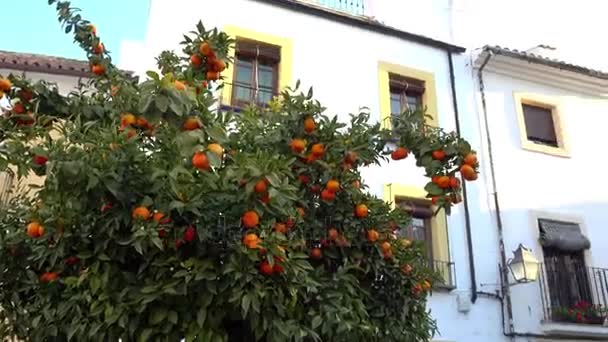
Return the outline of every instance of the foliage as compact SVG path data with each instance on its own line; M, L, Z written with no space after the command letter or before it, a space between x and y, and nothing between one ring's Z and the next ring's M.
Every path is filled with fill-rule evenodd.
M553 316L556 320L589 324L603 324L608 316L608 309L602 305L594 305L582 300L580 300L571 307L558 307L553 310Z
M421 112L405 112L391 133L371 123L369 112L352 115L348 125L323 114L324 108L308 94L288 88L266 108L249 107L238 115L213 110L213 92L222 86L218 74L231 62L228 53L232 41L226 34L197 25L197 30L184 37L183 57L167 51L157 59L161 73L148 72L149 79L140 83L114 67L93 26L65 1L56 2L60 22L89 55L93 76L89 85L63 97L54 86L43 82L33 83L12 75L0 83L13 108L1 118L0 168L24 178L33 172L44 177L44 185L14 194L9 205L0 209L0 335L32 340L121 340L282 341L429 341L436 327L425 306L426 297L436 276L428 266L424 249L418 244L396 239L395 231L408 225L409 215L360 190L360 167L387 159L395 145L409 147L429 177L453 176L472 152L466 141L425 124ZM437 207L449 210L460 190L459 183L449 187L426 186ZM428 158L437 148L446 151L443 159ZM293 140L303 140L303 152Z

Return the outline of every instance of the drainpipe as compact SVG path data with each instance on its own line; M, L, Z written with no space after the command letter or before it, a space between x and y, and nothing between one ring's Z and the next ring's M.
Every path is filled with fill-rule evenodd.
M475 303L478 297L475 265L474 260L471 226L471 222L467 192L466 182L461 181L462 186L465 221L465 227L467 240L468 260L470 272L471 292L471 302ZM453 60L452 52L448 50L447 51L449 66L450 82L452 97L455 119L456 131L459 137L461 133L460 126L459 113L457 99L455 80Z
M500 273L504 302L506 305L506 309L508 320L508 331L504 334L507 336L514 336L514 328L512 302L510 292L508 277L508 270L504 242L503 226L496 183L496 178L492 148L492 143L488 120L487 107L485 95L485 87L483 77L483 70L493 55L492 51L487 50L488 54L480 67L478 71L479 86L481 97L482 109L484 120L488 153L488 158L490 169L490 173L492 184L492 192L495 208L495 216L497 227L499 245L500 261L500 265L499 269ZM504 305L501 305L501 310L505 310Z

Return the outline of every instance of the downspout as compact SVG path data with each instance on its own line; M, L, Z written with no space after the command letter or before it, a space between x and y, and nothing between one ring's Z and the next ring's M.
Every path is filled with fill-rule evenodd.
M465 221L465 227L467 240L468 260L470 272L471 292L471 302L475 303L478 297L475 265L474 260L471 226L471 222L467 192L466 182L462 181L462 186ZM456 132L460 137L461 133L456 89L455 80L454 69L452 52L447 50L449 66L450 82L454 112L456 129Z
M485 95L485 87L483 77L483 70L493 55L493 51L487 50L488 54L480 67L478 71L479 86L486 134L486 138L488 153L488 158L490 169L490 173L492 184L492 192L495 208L495 217L496 221L499 246L500 260L500 265L499 269L500 273L504 302L506 306L508 321L508 331L504 334L507 336L513 336L514 330L513 314L512 303L508 278L508 273L507 262L504 244L503 224L502 221L496 182L496 178L492 148L492 141L488 122L487 105ZM501 310L505 311L504 305L501 305Z

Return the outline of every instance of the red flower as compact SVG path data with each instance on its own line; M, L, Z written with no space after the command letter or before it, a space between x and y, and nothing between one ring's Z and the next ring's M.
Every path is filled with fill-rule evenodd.
M195 240L196 236L196 231L194 227L190 226L188 226L185 231L184 234L183 238L185 242L191 242Z
M48 158L45 156L41 155L37 155L33 157L33 163L39 166L43 166L47 164Z

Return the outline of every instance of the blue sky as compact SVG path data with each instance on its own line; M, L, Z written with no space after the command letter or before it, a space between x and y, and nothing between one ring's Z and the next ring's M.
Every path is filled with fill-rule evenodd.
M54 6L49 6L46 0L3 0L1 5L2 17L2 26L10 29L4 31L0 40L0 50L46 54L81 59L85 59L86 55L73 41L70 35L64 33L58 22ZM114 62L118 62L120 44L121 40L143 40L146 30L149 5L149 0L72 0L72 6L82 9L82 16L95 24L107 50L111 51Z

